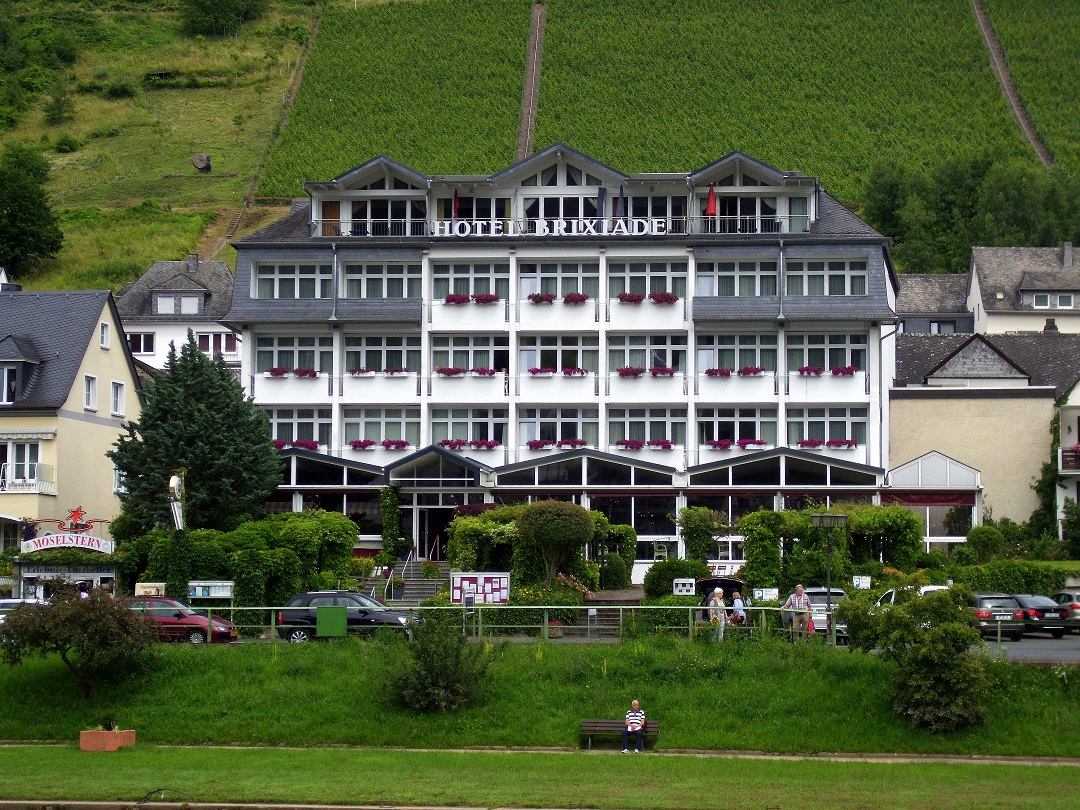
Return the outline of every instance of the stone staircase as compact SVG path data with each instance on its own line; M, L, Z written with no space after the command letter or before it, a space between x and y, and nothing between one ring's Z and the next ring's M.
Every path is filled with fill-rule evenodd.
M564 636L600 638L614 638L620 636L620 611L624 621L633 608L639 606L643 597L643 592L640 586L622 591L607 591L596 594L594 598L586 600L578 614L576 625L563 629ZM595 609L595 614L589 614Z
M424 579L422 573L422 562L413 558L407 564L400 561L393 566L392 577L400 577L405 583L403 598L399 599L386 598L387 605L395 608L416 607L422 602L435 596L449 581L449 565L445 562L434 562L440 568L440 577L436 579ZM358 590L363 593L372 595L380 599L384 598L386 579L381 574L367 577L359 582Z

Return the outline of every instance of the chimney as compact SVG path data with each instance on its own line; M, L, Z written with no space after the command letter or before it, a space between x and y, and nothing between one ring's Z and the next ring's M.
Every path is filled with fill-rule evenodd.
M1063 243L1062 254L1062 264L1063 270L1068 271L1072 269L1073 265L1073 246L1071 242L1067 241Z
M187 270L189 274L194 275L198 272L199 264L199 258L197 253L190 253L187 262Z
M1048 318L1045 322L1043 333L1055 333L1060 332L1056 324L1056 319L1052 318Z

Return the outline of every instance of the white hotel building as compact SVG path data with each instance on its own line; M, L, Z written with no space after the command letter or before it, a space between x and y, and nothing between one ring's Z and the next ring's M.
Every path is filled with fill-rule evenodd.
M672 517L682 506L705 505L737 517L759 508L799 507L829 500L904 501L903 493L887 488L888 392L893 376L896 284L885 239L822 190L816 178L780 171L737 152L693 173L624 174L560 143L491 176L427 176L382 156L327 182L307 183L310 196L285 218L239 241L233 308L222 321L242 334L242 379L257 403L268 411L289 466L272 508L291 511L315 504L378 521L378 487L400 486L404 531L415 537L419 555L439 557L453 506L465 503L553 498L572 500L637 528L642 564L681 551ZM742 550L736 540L717 549L717 567L736 567ZM922 494L933 482L910 473L904 479Z

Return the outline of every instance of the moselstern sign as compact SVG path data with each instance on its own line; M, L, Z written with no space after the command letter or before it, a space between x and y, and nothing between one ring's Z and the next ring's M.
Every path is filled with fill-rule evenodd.
M46 535L21 542L21 553L30 553L44 550L62 548L80 548L100 552L104 554L113 554L115 542L82 534L64 533Z
M668 220L663 218L637 218L609 220L584 218L580 219L543 219L527 220L524 229L518 220L463 220L439 221L435 223L435 237L505 236L510 237L577 237L600 236L662 236L668 234Z

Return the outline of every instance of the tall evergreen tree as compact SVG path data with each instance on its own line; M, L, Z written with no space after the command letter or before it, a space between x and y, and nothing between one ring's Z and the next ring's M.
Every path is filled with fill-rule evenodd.
M126 490L120 497L123 511L113 526L113 535L122 540L141 535L157 527L171 527L172 521L167 490L169 478L178 470L184 470L186 495L185 510L187 528L233 529L242 521L261 514L265 500L281 480L282 465L273 446L266 414L244 396L241 388L220 357L212 361L198 349L191 331L178 356L173 346L164 371L150 389L139 421L130 424L108 455L124 478Z
M37 260L55 256L62 246L63 236L49 202L45 187L49 171L49 163L36 149L19 144L8 144L0 156L0 265L6 268L12 277L21 274Z

